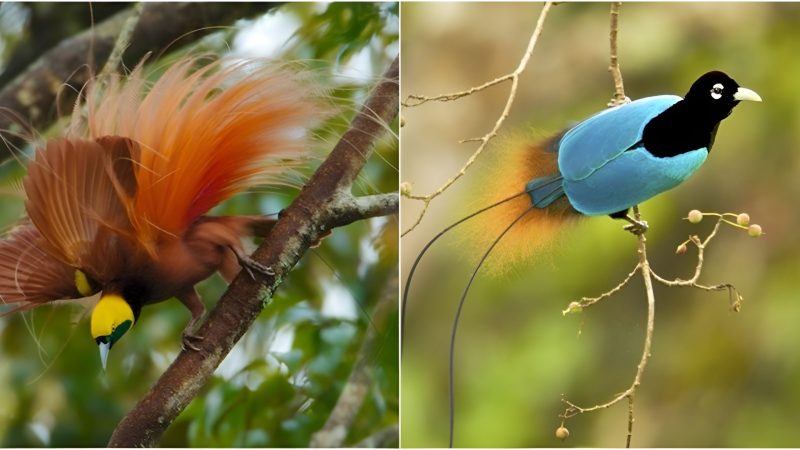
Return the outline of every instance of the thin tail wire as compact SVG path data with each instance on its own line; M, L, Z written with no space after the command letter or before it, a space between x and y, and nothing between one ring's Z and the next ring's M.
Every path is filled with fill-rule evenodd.
M454 365L455 345L459 320L467 295L472 284L476 277L479 270L494 248L506 234L510 230L526 215L536 208L533 204L507 226L504 230L492 243L482 256L472 273L470 278L459 301L453 324L450 343L449 360L449 377L448 381L449 395L449 447L453 448L454 434L455 406L454 377Z
M453 223L442 230L431 239L427 243L420 252L413 263L406 281L404 285L401 308L401 357L403 350L404 344L407 301L411 283L416 269L422 258L428 250L438 239L457 226L470 219L480 214L523 195L527 193L525 190L472 213Z

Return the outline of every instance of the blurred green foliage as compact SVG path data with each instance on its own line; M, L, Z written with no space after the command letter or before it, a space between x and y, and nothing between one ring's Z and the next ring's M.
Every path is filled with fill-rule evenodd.
M708 234L712 220L693 225L682 219L690 210L746 213L768 233L757 240L738 230L724 228L708 248L701 282L733 282L745 298L741 313L729 312L727 294L656 286L656 321L652 356L636 399L633 447L797 447L800 356L794 349L800 341L800 302L798 297L800 165L800 65L797 3L625 3L620 14L619 54L627 95L633 99L656 94L683 94L701 73L719 68L763 96L763 104L741 104L721 125L708 162L685 184L641 205L649 224L648 247L652 268L664 277L689 277L695 268L694 250L675 256L675 247L690 234ZM495 447L623 446L627 430L627 405L569 419L570 438L563 442L555 438L563 397L589 407L608 400L632 382L643 344L647 305L640 276L620 293L577 315L560 315L571 301L605 292L619 283L637 263L636 242L617 221L592 217L572 227L555 249L502 278L478 274L462 314L456 353L456 446ZM410 94L434 95L464 90L512 71L519 63L542 6L538 4L407 3L402 5L402 98ZM525 132L536 140L605 107L614 90L608 69L609 4L561 3L552 8L502 133ZM447 237L433 249L419 267L410 295L403 359L401 440L404 447L434 447L448 445L447 357L450 331L456 304L473 267ZM477 144L456 142L485 134L498 118L508 94L508 83L454 102L436 103L403 110L401 181L412 182L415 195L431 193L460 169ZM485 162L483 156L460 183L435 200L420 227L403 238L402 273L407 273L417 253L434 234L472 209L463 188L479 175ZM403 200L402 231L411 226L421 208L420 202Z
M166 432L160 445L172 447L305 447L328 418L354 366L367 331L377 332L377 342L365 356L372 375L369 392L344 442L350 446L398 422L399 398L396 292L385 288L396 282L398 253L397 222L394 217L360 222L336 230L315 249L311 250L289 275L264 312L221 365L210 382ZM137 324L110 354L108 373L101 370L97 349L88 332L89 306L70 302L0 319L0 446L103 447L120 418L143 396L180 350L181 332L190 315L176 300L145 308ZM285 4L264 17L240 22L235 30L211 35L191 47L193 51L238 52L232 42L247 29L272 37L271 33L290 33L273 38L287 41L274 56L286 60L315 58L311 68L341 112L317 131L320 156L331 149L370 90L397 53L398 18L396 4ZM387 132L357 182L359 194L397 191L397 123L386 124ZM216 208L214 214L275 214L292 201L298 190L288 188L243 194ZM0 167L0 223L6 230L22 217L24 207L18 184L25 171L14 161ZM209 310L227 287L217 275L198 287ZM393 313L374 318L380 303L390 302ZM348 69L361 76L337 76ZM166 55L153 68L175 57ZM174 49L178 55L188 49Z

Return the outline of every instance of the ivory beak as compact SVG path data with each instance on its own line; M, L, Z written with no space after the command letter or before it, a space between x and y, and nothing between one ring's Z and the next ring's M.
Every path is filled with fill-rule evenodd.
M739 87L733 96L735 100L744 101L749 101L762 102L762 98L754 91L743 87Z

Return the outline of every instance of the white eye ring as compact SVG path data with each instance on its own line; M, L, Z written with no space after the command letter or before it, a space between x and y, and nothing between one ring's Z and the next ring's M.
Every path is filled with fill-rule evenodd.
M714 99L720 99L722 96L722 91L724 87L721 83L717 83L712 87L711 92L711 97Z

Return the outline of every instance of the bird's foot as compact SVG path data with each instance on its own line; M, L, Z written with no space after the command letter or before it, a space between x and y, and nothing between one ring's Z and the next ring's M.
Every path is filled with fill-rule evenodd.
M627 217L625 218L631 223L623 227L624 230L628 231L637 236L639 236L647 232L649 228L649 226L647 222L643 220L637 220Z
M193 341L199 342L204 340L204 337L192 334L185 329L182 336L182 344L181 346L182 350L191 349L189 350L199 351L201 350L198 346L193 343Z
M237 254L237 257L242 268L249 274L252 279L256 279L254 272L264 275L271 276L275 276L275 271L270 267L262 264L254 260L248 256L243 254Z
M182 342L181 346L182 350L191 349L189 350L200 351L200 348L194 342L199 342L204 340L204 337L195 334L200 326L203 313L195 315L187 324L182 333Z

